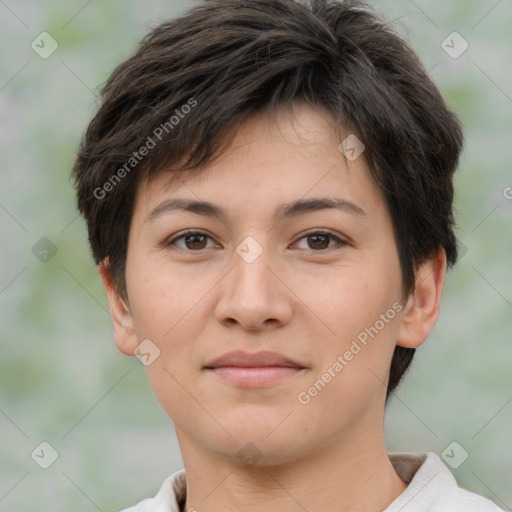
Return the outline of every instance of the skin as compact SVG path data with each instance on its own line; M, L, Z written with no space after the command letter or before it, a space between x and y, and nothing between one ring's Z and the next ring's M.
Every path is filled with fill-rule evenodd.
M383 429L386 386L394 346L418 347L424 341L437 319L446 268L444 250L417 269L416 288L409 297L402 297L402 278L390 215L362 157L349 162L338 149L339 142L330 113L297 102L292 113L283 107L274 120L254 113L242 125L229 149L201 170L175 178L167 172L141 184L137 192L128 246L126 273L128 296L126 302L117 294L104 264L99 267L111 308L117 346L122 353L133 356L142 340L150 339L161 353L146 369L154 394L174 423L187 475L187 509L208 512L243 510L263 511L381 511L407 488L387 458ZM208 361L232 350L279 352L301 363L306 369L267 388L244 390L203 369ZM395 303L404 306L307 405L297 401L298 393L308 390L366 328L375 324ZM357 205L365 215L348 210L322 209L275 222L273 212L284 203L316 197L340 197ZM227 218L222 220L176 209L146 221L153 209L168 198L210 201L227 209ZM235 249L250 235L264 251L250 264ZM198 229L208 238L174 239L188 229ZM245 446L259 460L254 464L245 462L236 454ZM305 236L328 229L336 238Z

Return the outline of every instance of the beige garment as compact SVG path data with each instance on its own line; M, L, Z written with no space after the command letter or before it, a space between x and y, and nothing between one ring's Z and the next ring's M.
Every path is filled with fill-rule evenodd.
M389 458L399 476L408 484L406 490L391 503L383 512L505 512L488 499L459 487L455 479L448 468L434 452L425 453L388 453ZM183 512L186 498L186 483L185 470L181 469L166 479L156 496L142 501L136 505L119 512Z

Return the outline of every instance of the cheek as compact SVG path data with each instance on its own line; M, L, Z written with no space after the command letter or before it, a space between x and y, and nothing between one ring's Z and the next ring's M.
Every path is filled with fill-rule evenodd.
M304 280L297 283L300 296L304 298L303 302L311 308L322 322L330 327L330 337L334 340L345 341L356 336L366 328L374 325L381 315L386 313L400 297L400 280L399 271L389 266L385 271L377 265L367 264L362 264L334 270L320 280L313 276L309 281ZM392 311L389 316L395 317Z
M155 267L151 273L141 274L133 281L134 296L138 298L133 303L133 316L138 339L148 338L159 348L160 354L150 365L145 367L148 379L157 399L165 411L173 417L178 417L183 409L188 410L190 403L190 396L186 390L192 389L195 372L194 361L195 340L200 338L202 329L201 308L205 305L200 301L206 292L196 283L176 274L171 278L168 271ZM200 410L186 414L200 414Z
M193 319L194 311L202 296L204 296L207 283L198 277L188 278L175 269L171 271L163 265L145 265L146 269L141 265L142 270L133 273L130 290L134 299L132 303L133 307L133 316L137 332L141 335L146 337L153 336L156 340L160 340L166 344L173 339L175 333L194 325Z
M311 304L322 324L329 326L329 331L322 329L328 334L318 337L315 343L321 356L320 365L315 374L316 378L329 370L336 375L336 384L328 387L339 389L336 393L353 392L355 388L368 387L372 389L380 386L379 379L386 380L389 367L400 325L401 275L397 259L392 257L387 261L363 261L345 268L339 268L322 281L322 287L317 286L319 281L313 278L301 289ZM338 373L333 367L338 360L338 356L342 357L342 371L337 364Z

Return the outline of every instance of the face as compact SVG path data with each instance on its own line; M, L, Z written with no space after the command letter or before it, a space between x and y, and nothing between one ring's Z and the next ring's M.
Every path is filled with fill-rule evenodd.
M205 168L174 179L167 172L140 186L136 198L127 253L126 276L129 304L116 337L120 350L132 356L140 343L147 364L146 371L157 398L174 423L183 452L188 445L218 455L234 456L250 442L269 465L285 462L335 443L370 435L373 428L381 430L387 378L394 347L403 327L402 280L390 214L364 163L364 154L350 162L339 150L330 114L295 104L293 118L288 110L281 110L274 121L258 113L242 124L229 150ZM234 350L251 355L266 351L277 353L277 359L250 359L253 369L230 357L216 364L214 360ZM193 205L188 202L206 202L212 205Z

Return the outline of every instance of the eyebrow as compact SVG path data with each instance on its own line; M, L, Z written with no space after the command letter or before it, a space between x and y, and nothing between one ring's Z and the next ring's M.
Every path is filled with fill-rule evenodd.
M274 220L278 222L286 218L294 217L308 213L329 209L335 209L366 218L366 214L362 208L351 201L341 198L326 198L301 199L293 202L284 204L278 207L274 215ZM146 217L144 223L150 222L163 215L179 211L189 212L209 217L214 217L226 223L228 216L227 211L220 206L210 202L204 201L181 199L167 199L154 208Z

